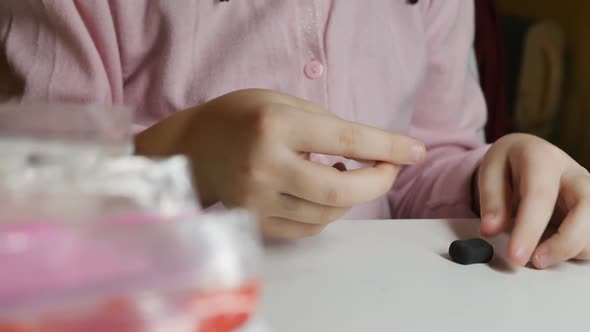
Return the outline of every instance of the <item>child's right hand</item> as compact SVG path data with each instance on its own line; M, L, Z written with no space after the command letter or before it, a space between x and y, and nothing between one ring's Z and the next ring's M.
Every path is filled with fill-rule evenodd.
M293 97L266 90L251 89L234 92L173 116L138 135L136 139L138 153L148 155L185 154L190 157L200 196L205 206L221 200L225 205L250 208L260 215L262 233L267 237L294 238L317 234L330 222L339 218L355 205L375 199L389 191L397 175L399 165L415 164L423 159L426 154L424 144L409 137L343 120L312 103ZM333 155L362 160L378 161L373 167L341 172L335 168L308 161L309 153Z

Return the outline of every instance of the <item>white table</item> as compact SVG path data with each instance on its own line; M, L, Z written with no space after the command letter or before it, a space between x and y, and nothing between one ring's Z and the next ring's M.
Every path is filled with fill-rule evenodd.
M508 331L554 332L561 331L590 331L590 263L566 263L552 270L542 271L525 268L512 268L505 260L507 237L492 240L496 253L491 265L461 266L449 260L446 255L450 241L478 236L477 222L472 220L408 220L404 221L342 221L331 226L320 236L287 244L268 246L265 270L265 293L263 312L273 332L288 332L441 331Z

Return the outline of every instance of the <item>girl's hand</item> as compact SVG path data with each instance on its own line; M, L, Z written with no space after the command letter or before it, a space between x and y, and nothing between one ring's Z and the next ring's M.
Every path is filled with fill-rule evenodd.
M481 230L483 235L495 235L508 228L511 222L513 202L517 208L509 246L509 256L512 262L519 265L525 265L531 260L534 266L543 269L570 259L590 260L590 173L564 152L542 139L530 135L514 134L503 138L493 145L482 162L478 177L481 213L482 217ZM557 226L557 230L546 240L540 241L551 220Z
M313 235L319 232L330 222L340 217L354 205L373 200L389 191L397 175L398 166L420 162L425 157L425 148L422 143L408 137L343 120L312 103L300 99L270 91L253 89L239 91L225 95L195 108L177 114L142 133L136 139L138 153L151 155L181 153L191 158L200 196L205 205L220 201L226 205L250 208L260 214L262 234L270 237L291 238ZM378 161L375 166L351 171L342 171L341 166L330 167L308 161L309 153L327 154L362 160Z

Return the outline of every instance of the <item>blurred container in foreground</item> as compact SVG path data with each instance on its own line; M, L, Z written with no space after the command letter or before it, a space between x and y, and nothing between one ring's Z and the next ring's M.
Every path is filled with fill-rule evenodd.
M188 170L188 163L183 157L155 160L131 156L131 137L120 121L131 117L113 112L99 112L95 107L53 106L2 106L0 110L0 193L0 322L0 332L160 332L234 332L247 325L255 313L260 293L259 268L260 249L256 222L250 214L240 211L209 215L201 214ZM79 120L69 122L65 119L72 116ZM8 118L15 126L7 125Z

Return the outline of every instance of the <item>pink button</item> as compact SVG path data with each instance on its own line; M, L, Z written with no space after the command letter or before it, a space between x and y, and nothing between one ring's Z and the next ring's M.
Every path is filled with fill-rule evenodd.
M318 61L317 60L313 60L305 65L304 72L306 76L310 79L315 80L321 78L324 72L324 65Z

